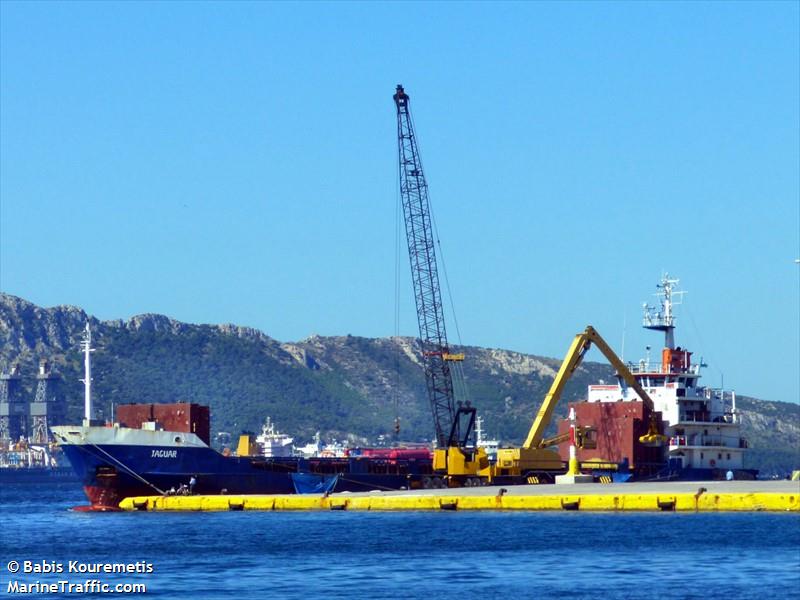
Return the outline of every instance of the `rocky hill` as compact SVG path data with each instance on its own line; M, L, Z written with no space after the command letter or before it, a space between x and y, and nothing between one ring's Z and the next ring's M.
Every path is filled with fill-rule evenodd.
M124 403L190 401L211 405L213 431L258 430L266 415L302 442L319 430L326 437L373 444L379 435L391 435L396 414L400 416L402 440L426 441L432 438L432 425L420 366L418 342L410 338L313 337L297 342L282 343L257 330L230 325L191 325L153 314L139 315L128 320L98 321L77 307L63 306L45 309L9 294L0 294L0 365L6 368L13 361L19 361L28 394L32 394L37 360L48 357L60 373L70 419L79 420L82 414L82 360L77 346L86 321L92 325L97 349L93 362L97 409L108 418L113 406ZM464 374L470 397L484 419L487 435L516 444L524 437L561 361L497 349L465 347ZM778 473L798 466L800 434L800 405L740 398L745 436L751 440L753 466ZM579 368L568 385L563 398L568 401L584 396L587 384L613 378L609 366L588 361ZM562 402L557 413L564 415L566 403Z

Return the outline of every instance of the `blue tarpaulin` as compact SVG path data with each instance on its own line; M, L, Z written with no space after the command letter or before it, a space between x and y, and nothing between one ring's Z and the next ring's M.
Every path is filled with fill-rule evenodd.
M309 473L292 473L291 475L296 494L323 493L328 493L333 491L338 481L338 475L321 475Z

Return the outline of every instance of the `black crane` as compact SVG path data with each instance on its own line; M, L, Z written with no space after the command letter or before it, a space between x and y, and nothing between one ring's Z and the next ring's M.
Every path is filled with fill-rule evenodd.
M464 354L451 354L447 340L428 191L419 153L409 106L409 97L399 84L393 97L397 108L397 121L400 187L422 350L422 356L428 393L433 415L437 448L446 449L455 447L464 452L469 445L475 421L476 409L468 404L456 401L450 362L463 360Z

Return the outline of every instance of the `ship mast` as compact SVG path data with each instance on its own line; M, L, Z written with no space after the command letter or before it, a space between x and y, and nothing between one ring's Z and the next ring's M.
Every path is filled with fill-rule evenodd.
M92 415L91 390L91 384L92 380L91 373L91 352L96 351L91 346L91 330L88 322L87 322L80 346L84 353L84 365L85 369L84 378L80 380L84 383L85 394L84 405L84 424L87 426L91 425Z
M660 307L644 304L643 328L665 332L665 348L675 349L674 335L675 321L673 311L674 306L680 304L684 291L677 291L673 289L679 284L679 279L670 279L669 275L665 273L657 287L660 291L656 295L660 300Z

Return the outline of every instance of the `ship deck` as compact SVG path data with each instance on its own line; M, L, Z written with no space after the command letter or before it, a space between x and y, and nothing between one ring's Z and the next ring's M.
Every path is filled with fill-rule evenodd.
M676 482L604 484L525 485L380 492L294 495L238 495L148 496L127 498L119 505L122 510L169 511L273 511L351 510L358 511L380 510L391 511L450 510L521 510L638 511L726 512L747 511L785 511L800 512L800 481L723 481L719 482Z

